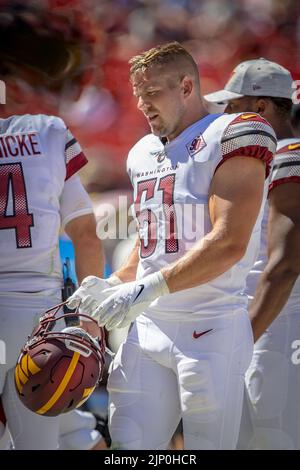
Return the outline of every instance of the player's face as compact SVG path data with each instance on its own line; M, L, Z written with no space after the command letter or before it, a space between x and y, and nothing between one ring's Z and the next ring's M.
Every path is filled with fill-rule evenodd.
M230 114L244 112L257 112L256 99L256 98L255 98L247 96L239 98L230 100L229 99L225 108L224 112Z
M186 107L184 96L182 89L182 82L170 72L163 71L156 66L145 72L137 71L132 78L133 93L138 99L138 109L144 113L153 134L161 137L165 137L169 140L173 139L182 132L185 127L183 123Z

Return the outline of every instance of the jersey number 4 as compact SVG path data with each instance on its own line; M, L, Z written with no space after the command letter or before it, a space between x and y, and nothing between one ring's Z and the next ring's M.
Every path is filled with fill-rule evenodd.
M29 213L28 208L26 189L23 171L21 163L16 163L12 164L0 164L0 230L13 229L15 230L17 248L28 248L32 246L30 228L34 225L33 220L33 215ZM12 206L9 211L10 192L11 196Z
M166 231L165 236L165 253L174 253L178 252L178 240L176 237L176 218L174 204L174 196L175 174L170 174L159 179L157 178L152 178L148 180L139 181L137 188L137 196L135 202L135 210L140 226L147 224L147 244L145 239L141 239L141 248L140 255L142 258L146 258L152 255L156 248L158 235L157 234L158 221L154 212L149 209L139 210L142 195L145 191L145 201L146 201L154 197L155 188L158 191L162 191L162 205L164 220L164 226ZM156 187L157 181L158 181L157 188Z

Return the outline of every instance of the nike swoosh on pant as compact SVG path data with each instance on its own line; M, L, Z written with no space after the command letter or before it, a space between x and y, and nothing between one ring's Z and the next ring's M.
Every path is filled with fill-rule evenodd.
M139 285L140 289L135 298L133 302L134 303L140 295L144 289L144 285Z
M213 330L214 329L211 329L198 333L194 330L193 334L193 338L196 339L197 339L203 335Z

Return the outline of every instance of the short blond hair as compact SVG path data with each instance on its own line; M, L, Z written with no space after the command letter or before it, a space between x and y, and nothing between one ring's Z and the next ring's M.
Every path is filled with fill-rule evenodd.
M133 57L129 60L130 68L130 78L138 71L142 71L143 73L149 68L153 66L174 66L179 73L182 70L193 75L197 83L199 83L199 73L197 65L190 53L180 44L175 41L166 44L160 45Z

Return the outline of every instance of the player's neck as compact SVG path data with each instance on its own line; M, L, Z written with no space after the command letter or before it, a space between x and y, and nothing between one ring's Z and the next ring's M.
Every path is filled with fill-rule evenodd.
M207 110L203 107L201 102L197 102L197 106L195 106L191 107L185 115L184 118L181 123L180 128L177 129L176 133L173 134L167 137L167 142L169 142L173 140L179 135L186 129L209 114Z
M293 138L294 134L290 119L286 119L286 120L281 119L274 122L272 122L272 126L275 132L277 139L279 140L287 138Z
M205 116L209 114L201 99L200 98L196 100L195 100L192 107L190 109L189 116L187 116L190 122L189 123L187 127L191 125L205 117Z

